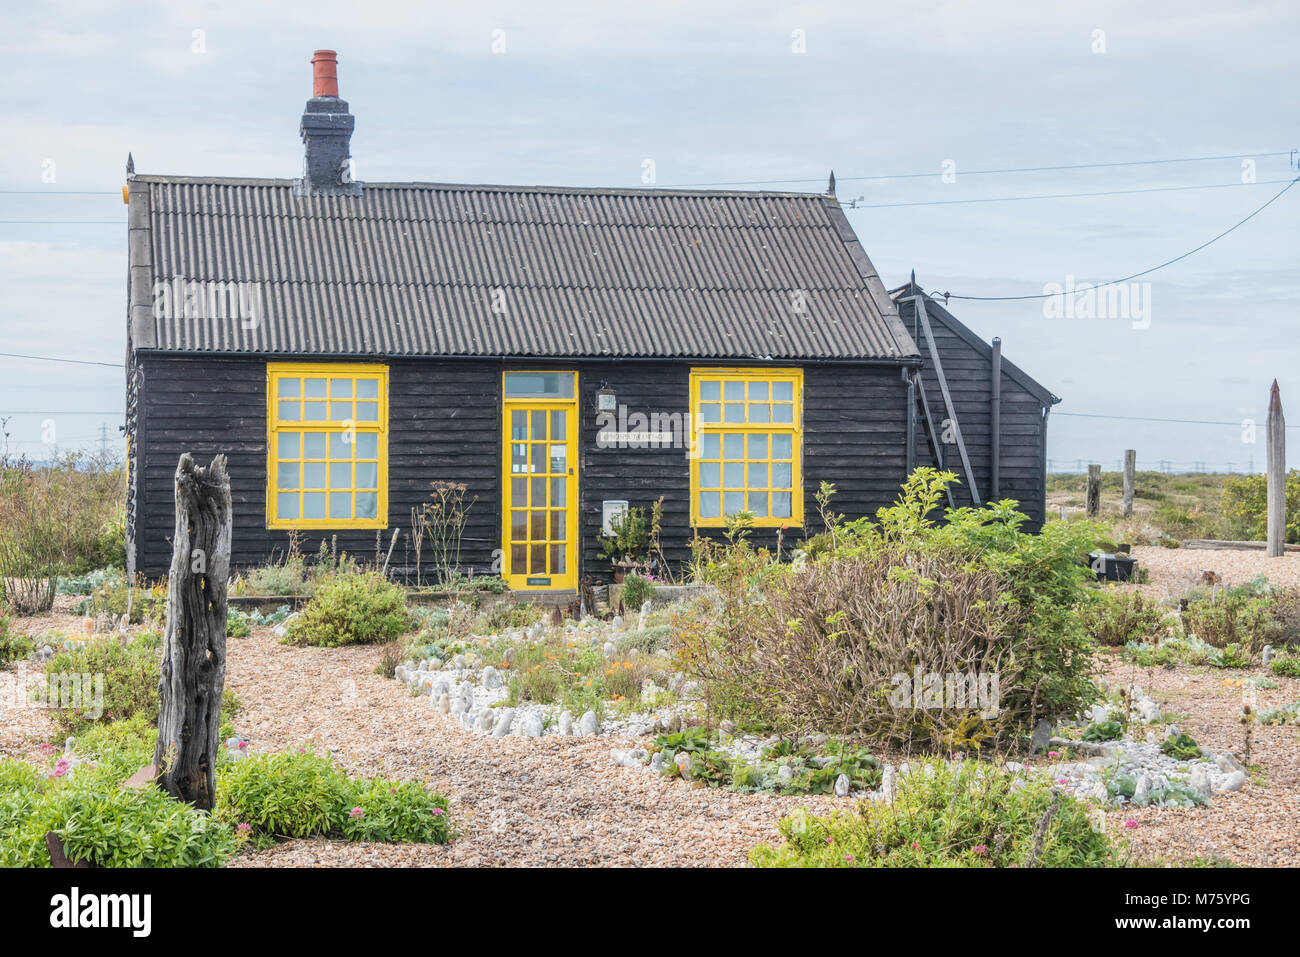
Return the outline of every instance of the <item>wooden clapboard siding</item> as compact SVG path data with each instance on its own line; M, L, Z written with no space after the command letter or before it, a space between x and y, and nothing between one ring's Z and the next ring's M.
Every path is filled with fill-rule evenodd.
M981 497L986 501L991 498L991 348L937 303L929 302L926 308L958 421ZM1000 498L1016 499L1035 529L1045 520L1045 431L1044 410L1054 397L1031 380L1004 358L1001 379ZM936 427L940 430L947 415L938 378L923 344L926 360L921 375ZM957 473L962 483L951 490L958 507L973 503L956 443L944 446L945 467ZM934 465L922 422L917 420L916 465ZM911 298L906 295L898 299L900 317L909 330L914 329L915 311Z
M720 364L683 361L599 362L391 359L389 365L389 510L384 549L394 528L403 530L392 560L399 575L414 567L409 541L410 511L427 501L432 481L465 482L472 504L463 543L461 566L481 574L493 570L500 545L501 372L506 368L570 368L579 371L579 547L584 573L603 580L610 570L598 554L602 501L619 498L648 510L657 497L664 496L664 552L675 565L690 557L689 463L684 441L674 448L599 448L595 390L607 381L629 413L676 415L688 430L689 369ZM174 472L180 454L189 451L201 461L220 452L228 456L234 511L232 565L245 568L261 564L288 548L289 532L266 529L266 360L258 358L140 355L142 377L133 445L141 469L132 531L137 569L152 578L166 574L171 554ZM856 518L894 500L905 472L906 390L896 364L811 364L804 366L803 482L808 533L821 530L814 497L822 480L837 485L834 510ZM375 532L360 530L312 530L301 533L305 552L337 536L337 548L368 559L375 554ZM767 546L776 542L776 529L759 529L753 538ZM784 538L791 545L803 532L790 528Z

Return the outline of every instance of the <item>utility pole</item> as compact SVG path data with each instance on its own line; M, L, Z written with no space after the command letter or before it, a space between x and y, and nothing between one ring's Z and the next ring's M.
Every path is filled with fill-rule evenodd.
M1266 553L1268 557L1282 557L1285 552L1286 510L1286 498L1285 423L1278 384L1275 378L1271 388L1267 423L1268 453L1267 476L1267 532Z
M102 457L107 457L108 451L108 427L106 423L101 423L100 430L100 451Z

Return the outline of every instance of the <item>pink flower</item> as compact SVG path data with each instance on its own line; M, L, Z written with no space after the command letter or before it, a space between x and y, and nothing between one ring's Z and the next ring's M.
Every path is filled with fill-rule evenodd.
M1061 752L1054 750L1048 752L1048 757L1058 757Z
M1132 828L1136 828L1139 826L1137 821L1132 819L1124 821L1124 827L1132 829Z
M240 740L237 745L238 749L242 750L246 749L248 745L248 741L244 741Z
M988 852L987 846L982 844L974 847L973 850L976 854L982 855L986 855Z
M51 752L55 750L55 746L50 743L43 743L39 746L41 751L47 753Z
M52 774L56 777L61 777L65 775L71 766L69 760L65 758L61 758L55 765Z
M1068 779L1064 778L1058 778L1056 783L1063 785L1068 784Z
M829 845L833 843L833 839L832 838L828 836L825 840L825 844Z
M854 863L854 856L850 854L844 856L844 860L848 863Z
M365 811L360 807L354 807L349 813L350 818L354 819L362 817Z
M251 826L246 822L242 822L238 824L236 829L239 834L248 834L251 830Z
M918 851L921 849L921 845L917 842L912 842L911 846L914 851Z
M443 809L439 807L434 807L432 813L436 816L440 816L444 813Z

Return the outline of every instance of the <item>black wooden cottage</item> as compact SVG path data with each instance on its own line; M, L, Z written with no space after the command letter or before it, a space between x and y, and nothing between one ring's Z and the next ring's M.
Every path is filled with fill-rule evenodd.
M233 564L247 568L283 551L295 529L312 549L324 538L364 556L429 500L431 482L463 482L472 500L460 557L464 571L501 573L515 589L564 590L609 576L596 539L606 518L625 503L646 508L663 497L663 551L670 562L684 561L694 531L717 533L727 514L748 508L764 542L818 530L813 496L822 480L837 484L836 511L857 517L893 500L909 468L939 459L963 476L960 498L1016 497L1036 522L1043 518L1046 414L1056 398L1004 359L993 376L997 353L932 300L919 313L914 285L888 293L833 195L642 189L596 189L353 182L347 174L352 117L333 80L333 54L316 56L316 88L301 122L307 158L302 180L199 178L128 173L130 271L128 309L129 569L151 577L166 574L171 551L174 470L181 452L228 455L234 505ZM411 564L409 539L395 548L394 566Z

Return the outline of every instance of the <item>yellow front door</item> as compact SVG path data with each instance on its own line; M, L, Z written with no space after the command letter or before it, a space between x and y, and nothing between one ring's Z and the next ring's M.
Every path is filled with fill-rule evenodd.
M503 378L503 577L512 589L575 589L577 582L577 509L578 491L576 374L568 372L506 372Z

